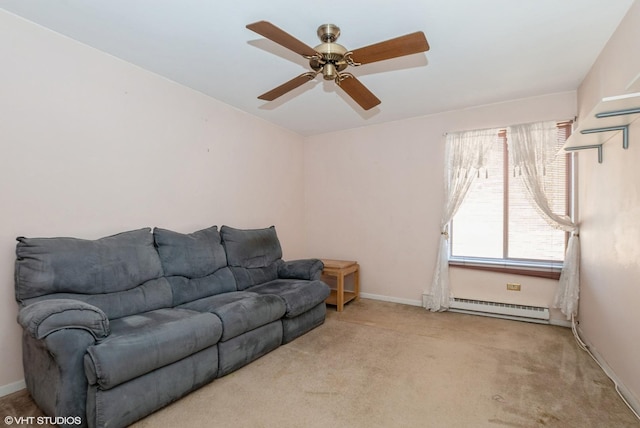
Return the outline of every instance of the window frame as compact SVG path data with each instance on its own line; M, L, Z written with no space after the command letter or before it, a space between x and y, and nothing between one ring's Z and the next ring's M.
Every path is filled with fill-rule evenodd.
M449 266L460 268L497 272L553 279L559 279L565 261L558 261L510 258L506 257L500 258L489 258L452 255L453 241L455 234L453 219L449 224L450 241L448 259ZM497 137L502 139L504 160L503 175L503 256L508 255L509 211L509 188L510 174L509 151L506 129L500 129ZM572 217L575 201L574 187L575 175L575 167L574 156L568 152L565 156L566 171L565 187L566 191L565 214ZM557 128L563 128L565 133L565 142L569 137L572 130L572 121L557 122ZM565 232L565 251L568 243L569 232Z

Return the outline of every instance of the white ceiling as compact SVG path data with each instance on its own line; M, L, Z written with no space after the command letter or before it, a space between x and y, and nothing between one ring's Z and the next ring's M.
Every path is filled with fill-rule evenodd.
M312 2L303 0L0 0L1 8L208 95L249 113L305 136L515 99L576 89L634 0L344 0L333 2ZM325 82L319 77L273 102L258 101L257 96L308 70L307 60L245 28L250 22L268 20L312 47L320 43L316 35L317 26L331 22L341 28L340 43L350 50L416 31L424 31L431 47L431 51L348 69L383 102L372 110L364 111L332 82Z

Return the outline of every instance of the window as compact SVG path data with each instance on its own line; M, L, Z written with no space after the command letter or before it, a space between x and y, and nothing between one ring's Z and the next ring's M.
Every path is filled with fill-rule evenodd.
M479 267L498 266L509 266L531 270L559 271L562 266L566 244L567 234L551 227L528 199L522 180L518 179L518 169L510 165L506 130L496 135L495 143L488 153L487 166L478 173L451 224L450 264ZM554 212L569 214L570 207L571 169L571 157L559 151L572 130L569 123L558 124L558 140L554 152L559 153L545 170L545 189Z

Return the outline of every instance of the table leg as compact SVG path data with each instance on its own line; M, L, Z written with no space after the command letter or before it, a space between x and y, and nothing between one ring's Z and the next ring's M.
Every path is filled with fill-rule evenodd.
M359 267L355 270L354 275L354 287L355 299L353 300L359 300L360 294L360 274Z
M344 275L341 271L337 276L337 299L336 304L337 308L337 312L341 312L343 311L344 301Z

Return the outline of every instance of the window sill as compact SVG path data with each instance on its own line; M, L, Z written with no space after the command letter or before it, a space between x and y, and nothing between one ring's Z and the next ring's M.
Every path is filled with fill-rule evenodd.
M503 261L471 261L467 260L449 260L449 266L459 268L479 270L513 274L518 275L537 277L558 280L560 277L562 265L541 265L513 263L513 264Z

